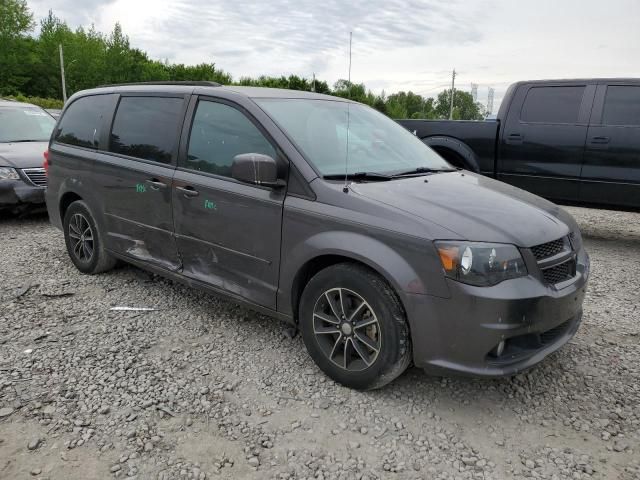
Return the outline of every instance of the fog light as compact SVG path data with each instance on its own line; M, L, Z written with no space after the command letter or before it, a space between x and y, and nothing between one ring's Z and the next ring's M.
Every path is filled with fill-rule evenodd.
M495 357L497 357L501 356L504 351L505 347L505 342L503 339L495 348L493 354L494 352Z

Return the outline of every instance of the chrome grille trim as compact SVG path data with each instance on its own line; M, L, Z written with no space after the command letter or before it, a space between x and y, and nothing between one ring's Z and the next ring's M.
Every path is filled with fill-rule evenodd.
M26 168L21 170L31 183L37 186L46 187L47 183L47 179L46 172L44 168Z

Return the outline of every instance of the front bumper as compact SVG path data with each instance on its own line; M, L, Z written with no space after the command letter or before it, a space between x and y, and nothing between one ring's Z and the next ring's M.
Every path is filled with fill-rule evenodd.
M21 179L16 180L0 180L0 209L11 209L32 206L44 206L45 198L45 192L46 188L29 184Z
M589 259L583 249L578 255L576 276L561 288L543 284L537 277L529 276L506 281L492 287L476 287L449 280L450 298L442 298L425 295L408 294L405 301L412 335L415 365L432 374L458 372L465 375L490 377L512 375L533 366L568 342L576 332L581 322L582 308L589 272ZM496 347L504 340L504 351L497 356Z

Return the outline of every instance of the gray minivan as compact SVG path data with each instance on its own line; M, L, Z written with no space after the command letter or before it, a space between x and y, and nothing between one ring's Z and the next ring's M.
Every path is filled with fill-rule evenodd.
M102 87L77 93L68 102L49 143L47 205L52 223L63 230L70 259L82 273L92 274L109 270L119 260L227 297L296 325L312 358L330 378L356 389L377 388L395 379L411 363L432 373L456 372L480 376L510 375L532 366L568 342L580 324L590 262L574 219L559 207L536 196L494 180L452 167L421 141L389 118L366 106L340 98L299 91L227 86L199 82L186 84L138 84Z

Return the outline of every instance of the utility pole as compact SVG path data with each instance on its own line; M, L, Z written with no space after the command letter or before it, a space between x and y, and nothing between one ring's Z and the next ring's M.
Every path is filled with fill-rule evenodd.
M490 87L489 87L488 91L487 106L487 115L491 115L493 111L494 95L494 89Z
M454 95L455 89L454 91L455 85L455 80L456 74L455 69L453 69L452 76L452 77L451 98L449 119L452 120L453 115Z
M66 87L65 77L64 66L64 62L62 45L60 43L59 45L60 65L61 73L61 77L63 96L63 100L65 104L67 100Z
M316 86L315 73L314 71L313 75L312 92L315 92L316 90Z

